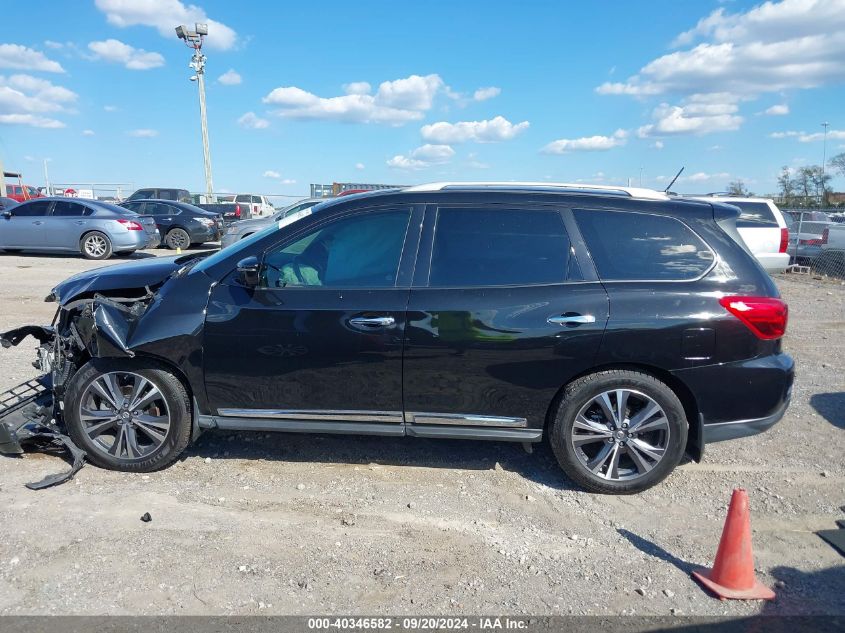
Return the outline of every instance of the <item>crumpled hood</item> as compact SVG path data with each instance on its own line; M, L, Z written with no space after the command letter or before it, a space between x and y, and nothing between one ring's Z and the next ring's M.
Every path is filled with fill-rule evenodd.
M159 284L186 263L198 257L204 257L211 253L194 253L187 255L181 255L165 257L151 257L136 261L123 263L95 269L73 275L56 286L46 300L54 300L63 305L84 294L101 293L105 291L123 289L136 289Z

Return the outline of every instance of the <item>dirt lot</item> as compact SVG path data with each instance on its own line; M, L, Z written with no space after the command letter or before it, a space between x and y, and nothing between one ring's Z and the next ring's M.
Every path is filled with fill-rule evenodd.
M475 442L257 434L205 434L174 467L149 475L129 475L86 466L73 482L36 493L23 485L67 467L58 457L29 454L22 459L0 458L0 614L279 614L328 613L699 614L808 613L845 614L845 560L813 533L845 517L845 313L845 285L784 276L777 280L792 312L786 346L799 363L794 402L784 420L765 435L709 446L703 464L685 463L663 485L634 497L599 496L576 490L557 468L547 448L528 455L517 445ZM712 563L732 487L745 486L751 495L756 563L760 578L779 592L773 604L721 602L708 596L688 576L692 567ZM41 301L54 284L70 274L96 265L77 258L0 255L0 329L49 321L55 306ZM32 376L33 343L27 342L17 349L0 351L0 388L4 389ZM152 523L138 520L150 511Z

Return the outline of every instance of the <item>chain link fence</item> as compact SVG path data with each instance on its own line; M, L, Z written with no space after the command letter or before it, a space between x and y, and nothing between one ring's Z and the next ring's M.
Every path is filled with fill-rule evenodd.
M790 256L790 265L787 272L825 278L845 280L845 210L840 208L820 209L788 209L781 209L788 224L790 237L787 251Z

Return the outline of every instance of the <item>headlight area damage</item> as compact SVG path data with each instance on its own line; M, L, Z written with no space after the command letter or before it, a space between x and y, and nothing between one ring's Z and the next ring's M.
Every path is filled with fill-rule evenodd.
M65 450L70 454L72 466L67 472L51 475L38 482L27 484L30 489L41 489L70 480L83 465L87 454L68 437L62 415L64 394L67 384L76 371L92 358L135 355L126 345L138 320L150 306L155 295L149 287L144 287L134 297L97 295L72 301L60 307L50 326L27 325L0 334L0 342L4 348L15 347L30 335L38 341L37 358L33 365L41 375L0 394L0 453L7 455L22 455L25 447L48 452ZM52 293L46 300L56 300Z

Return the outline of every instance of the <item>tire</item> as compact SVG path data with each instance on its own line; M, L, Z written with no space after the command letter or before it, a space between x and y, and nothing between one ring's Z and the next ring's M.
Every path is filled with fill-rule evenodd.
M168 248L175 250L178 248L186 249L190 246L191 242L189 234L183 229L177 227L172 229L166 234L165 241Z
M683 406L674 392L660 380L643 372L623 370L607 370L577 379L565 387L549 435L553 451L561 467L572 480L589 491L608 494L633 494L648 489L666 478L682 459L687 442L688 424ZM625 407L625 414L620 422L616 413L620 400ZM607 402L601 395L607 394Z
M101 232L97 231L91 231L83 236L80 242L80 249L84 257L91 260L104 260L109 258L112 254L112 245L108 236Z
M189 396L180 380L161 365L150 361L127 359L93 359L81 368L71 379L64 398L64 419L70 436L77 445L85 450L89 461L103 468L128 472L150 472L164 468L176 461L191 439L191 413ZM136 387L140 385L136 399L140 405L137 411L127 408L113 397L109 400L99 394L123 396L126 400L130 400ZM116 407L117 415L110 415Z

